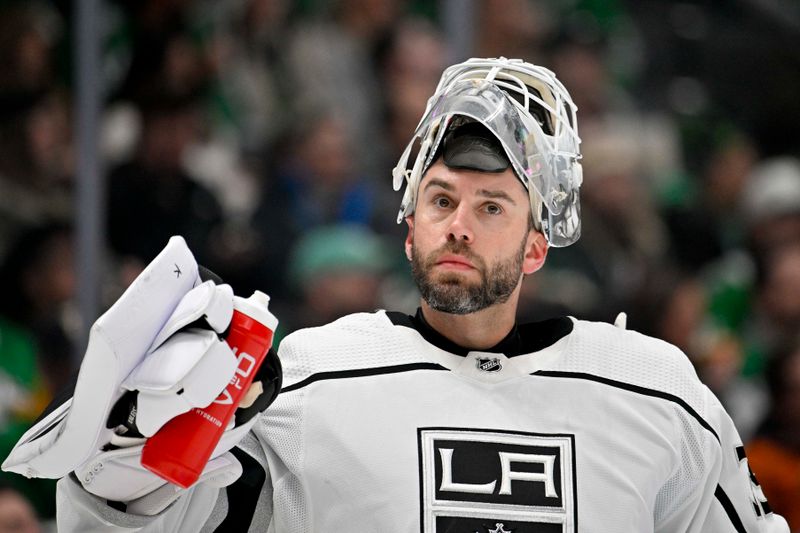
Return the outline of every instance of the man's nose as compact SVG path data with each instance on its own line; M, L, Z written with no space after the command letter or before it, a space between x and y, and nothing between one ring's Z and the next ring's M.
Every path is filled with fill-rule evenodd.
M471 244L474 240L472 213L467 206L461 204L453 211L447 237L449 241L459 241Z

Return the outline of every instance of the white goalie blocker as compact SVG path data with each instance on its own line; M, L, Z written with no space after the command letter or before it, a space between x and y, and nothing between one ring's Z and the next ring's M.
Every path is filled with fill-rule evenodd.
M112 407L127 390L139 390L135 424L145 437L149 437L170 419L193 408L210 404L228 383L236 370L236 359L225 342L214 333L226 330L233 313L233 294L230 286L201 281L196 261L182 237L173 237L164 249L137 278L113 306L94 323L72 397L49 413L24 434L2 465L2 469L29 477L60 478L75 470L79 474L92 470L93 461L107 445L128 446L143 442L125 442L107 424ZM148 473L149 479L127 496L138 496L165 482ZM179 330L203 317L211 329ZM116 455L126 455L125 451L115 450L105 453L110 460ZM141 451L129 447L127 455L135 455ZM97 494L112 499L115 494ZM134 456L127 460L137 462Z

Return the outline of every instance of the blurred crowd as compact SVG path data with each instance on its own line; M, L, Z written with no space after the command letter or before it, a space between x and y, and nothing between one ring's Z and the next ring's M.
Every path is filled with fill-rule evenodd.
M551 250L545 269L525 281L520 320L534 320L562 313L605 322L626 311L630 328L665 339L687 352L702 378L726 405L742 434L753 467L773 507L800 532L800 150L797 55L786 42L800 33L800 8L789 1L782 16L748 12L741 2L597 2L589 0L479 0L463 3L473 9L472 50L455 50L445 31L443 3L403 0L108 0L97 15L102 44L101 163L107 190L104 200L105 252L101 280L104 305L109 305L175 233L185 237L200 263L209 267L245 296L256 288L271 294L281 337L297 328L322 324L348 312L388 308L412 313L418 302L401 244L406 227L394 223L401 198L391 190L391 170L413 131L445 65L469 56L520 57L555 70L576 101L584 156L583 237L573 247ZM2 458L75 369L74 345L88 325L77 314L74 230L76 221L72 2L0 1L0 452ZM11 528L6 513L31 514L26 497L42 520L54 516L53 483L1 474L0 531L37 531ZM739 27L745 19L759 26L763 41Z

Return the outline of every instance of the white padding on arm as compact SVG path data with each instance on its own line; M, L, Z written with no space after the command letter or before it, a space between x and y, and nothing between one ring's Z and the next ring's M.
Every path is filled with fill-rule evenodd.
M230 453L226 453L221 456L209 461L197 483L218 488L227 487L236 481L242 474L242 467L238 460ZM151 516L160 513L185 493L186 489L167 483L158 489L140 498L129 502L127 506L127 512L139 515L146 515Z
M141 466L141 457L143 445L104 452L89 461L75 470L75 475L79 481L88 492L109 500L125 502L138 498L155 490L165 483L165 480L152 473Z

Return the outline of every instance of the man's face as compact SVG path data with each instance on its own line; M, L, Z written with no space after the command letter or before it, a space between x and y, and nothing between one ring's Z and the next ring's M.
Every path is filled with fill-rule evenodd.
M406 241L406 253L412 264L412 273L423 298L433 309L452 314L468 314L505 302L517 291L524 273L532 273L540 268L546 256L547 246L543 234L529 228L530 211L528 194L511 169L498 173L450 169L440 161L429 168L422 181L414 215L408 218L409 232Z

